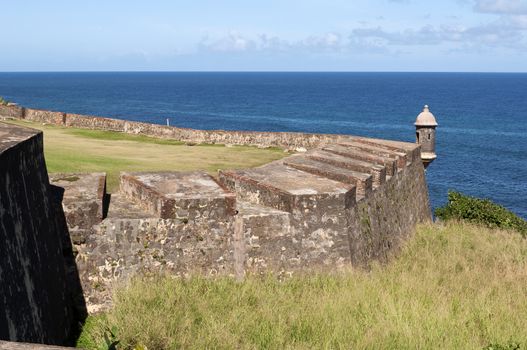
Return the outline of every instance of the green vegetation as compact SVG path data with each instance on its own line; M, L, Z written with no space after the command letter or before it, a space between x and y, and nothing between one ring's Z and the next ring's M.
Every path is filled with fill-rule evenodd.
M107 313L90 317L79 340L79 346L91 349L104 349L118 340L117 349L145 348L154 349L194 348L263 348L278 349L282 348L405 349L411 348L432 349L516 349L527 344L527 240L505 231L451 221L442 225L421 226L399 255L387 266L373 266L371 271L349 271L332 275L297 276L282 282L271 276L263 277L252 276L240 283L228 278L209 279L197 277L183 279L166 277L138 278L116 290L114 308Z
M461 193L453 191L449 191L448 196L448 204L444 207L435 209L435 215L442 220L466 220L471 222L485 225L491 228L498 228L515 230L521 233L523 237L527 236L527 221L526 221L507 209L487 199L483 199L467 196Z
M3 105L5 106L10 102L6 100L1 96L0 97L0 105Z
M107 172L108 191L112 192L117 190L119 182L119 172L124 171L162 171L171 170L182 171L203 170L215 175L219 169L231 169L255 167L283 157L287 154L278 148L260 149L255 147L243 146L226 147L222 145L202 145L190 146L179 141L141 136L108 131L99 131L68 128L17 121L13 123L39 129L44 131L44 148L47 167L49 172Z

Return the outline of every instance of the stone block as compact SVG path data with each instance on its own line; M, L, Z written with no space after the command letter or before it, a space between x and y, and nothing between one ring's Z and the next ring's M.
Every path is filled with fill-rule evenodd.
M66 218L72 240L74 244L81 244L85 242L87 235L91 234L93 226L101 222L105 214L104 212L106 196L106 173L55 173L50 175L50 182L55 188L55 192L60 191L57 196L61 199L63 208Z
M138 204L157 217L167 219L179 219L183 221L194 220L229 220L231 216L235 214L235 208L236 198L235 194L227 191L218 184L210 175L200 172L144 172L140 173L121 173L121 193Z
M315 175L289 167L280 162L274 162L265 166L253 169L234 171L221 171L219 177L221 183L228 187L234 186L237 196L242 200L253 203L267 206L292 213L296 211L308 213L314 210L321 211L334 209L339 210L352 206L355 202L355 186Z

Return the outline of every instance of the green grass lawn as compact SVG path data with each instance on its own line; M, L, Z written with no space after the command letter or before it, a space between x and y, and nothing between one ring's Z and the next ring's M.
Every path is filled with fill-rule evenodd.
M79 346L91 349L106 349L104 336L119 340L118 349L174 349L178 348L261 349L481 349L492 344L494 349L516 349L515 344L527 345L527 241L518 234L459 223L421 226L396 259L386 266L374 266L370 272L352 270L332 275L297 276L283 282L271 277L251 277L240 283L228 278L208 279L197 277L184 280L171 277L137 278L115 290L114 307L108 313L90 317L79 340Z
M276 148L262 149L247 146L201 145L190 146L176 140L160 139L137 135L131 135L122 133L69 128L18 121L9 121L17 124L39 129L44 131L44 148L46 161L49 172L107 172L108 191L113 192L118 189L120 171L164 171L169 170L182 171L203 170L215 175L219 169L230 169L255 167L283 157L287 155L283 150Z

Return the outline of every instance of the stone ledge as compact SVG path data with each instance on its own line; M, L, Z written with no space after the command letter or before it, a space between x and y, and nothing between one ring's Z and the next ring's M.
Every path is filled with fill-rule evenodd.
M42 131L10 124L2 123L0 121L0 154L7 150L15 146L23 141L27 140L35 136L35 135L42 134Z
M41 344L31 343L26 343L16 342L4 341L0 340L0 350L58 350L75 349L79 348L57 346Z

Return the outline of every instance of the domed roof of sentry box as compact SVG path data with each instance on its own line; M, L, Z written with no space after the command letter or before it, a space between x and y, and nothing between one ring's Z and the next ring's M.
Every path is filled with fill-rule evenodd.
M434 116L429 110L429 109L428 105L425 105L423 111L418 115L415 123L413 124L416 126L436 126L438 125Z

